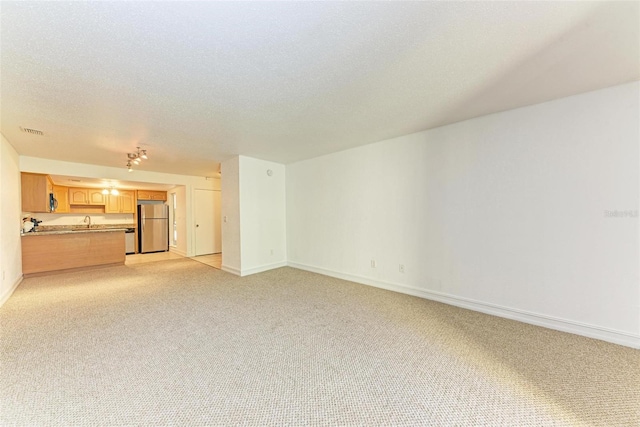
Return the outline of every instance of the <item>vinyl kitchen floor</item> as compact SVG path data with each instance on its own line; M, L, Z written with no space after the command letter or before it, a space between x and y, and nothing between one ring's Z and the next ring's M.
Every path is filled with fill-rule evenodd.
M216 253L218 254L203 255L190 258L202 263L221 270L222 258L222 253Z
M134 254L126 255L125 265L133 265L151 262L179 259L184 258L183 256L170 252L155 252L157 253Z
M157 253L135 254L126 255L125 265L133 265L151 262L171 260L183 258L183 256L170 252L155 252ZM215 268L221 269L222 259L222 253L205 255L193 257L191 259Z

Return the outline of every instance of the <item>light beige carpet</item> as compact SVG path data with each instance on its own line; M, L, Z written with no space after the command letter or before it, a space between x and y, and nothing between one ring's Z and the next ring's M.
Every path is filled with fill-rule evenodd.
M183 259L26 279L0 311L1 339L0 425L323 425L545 426L558 425L640 426L640 351L515 322L289 268L239 278L188 259Z

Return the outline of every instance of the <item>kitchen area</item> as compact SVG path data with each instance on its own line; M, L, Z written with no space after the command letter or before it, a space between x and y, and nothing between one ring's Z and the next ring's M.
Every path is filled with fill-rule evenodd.
M21 172L22 211L22 252L23 274L27 276L94 267L124 264L127 254L139 254L165 252L169 250L170 212L167 202L167 186L147 185L143 189L139 183L117 183L117 185L101 180Z

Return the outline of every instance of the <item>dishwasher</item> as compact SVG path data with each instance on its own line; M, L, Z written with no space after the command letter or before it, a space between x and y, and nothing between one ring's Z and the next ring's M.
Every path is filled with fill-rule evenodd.
M133 228L127 228L125 232L125 253L128 254L134 254L135 252L135 229Z

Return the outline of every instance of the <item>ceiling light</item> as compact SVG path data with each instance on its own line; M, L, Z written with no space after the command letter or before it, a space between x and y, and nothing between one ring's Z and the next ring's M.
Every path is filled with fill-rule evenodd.
M136 147L138 150L134 153L127 153L127 160L128 158L127 167L129 172L133 171L132 170L132 166L135 165L139 165L142 160L148 159L147 153L146 151L148 150L140 150L140 147Z
M119 195L119 191L113 186L115 185L110 185L110 187L109 188L105 188L102 190L102 194L107 195L112 195L116 196Z

